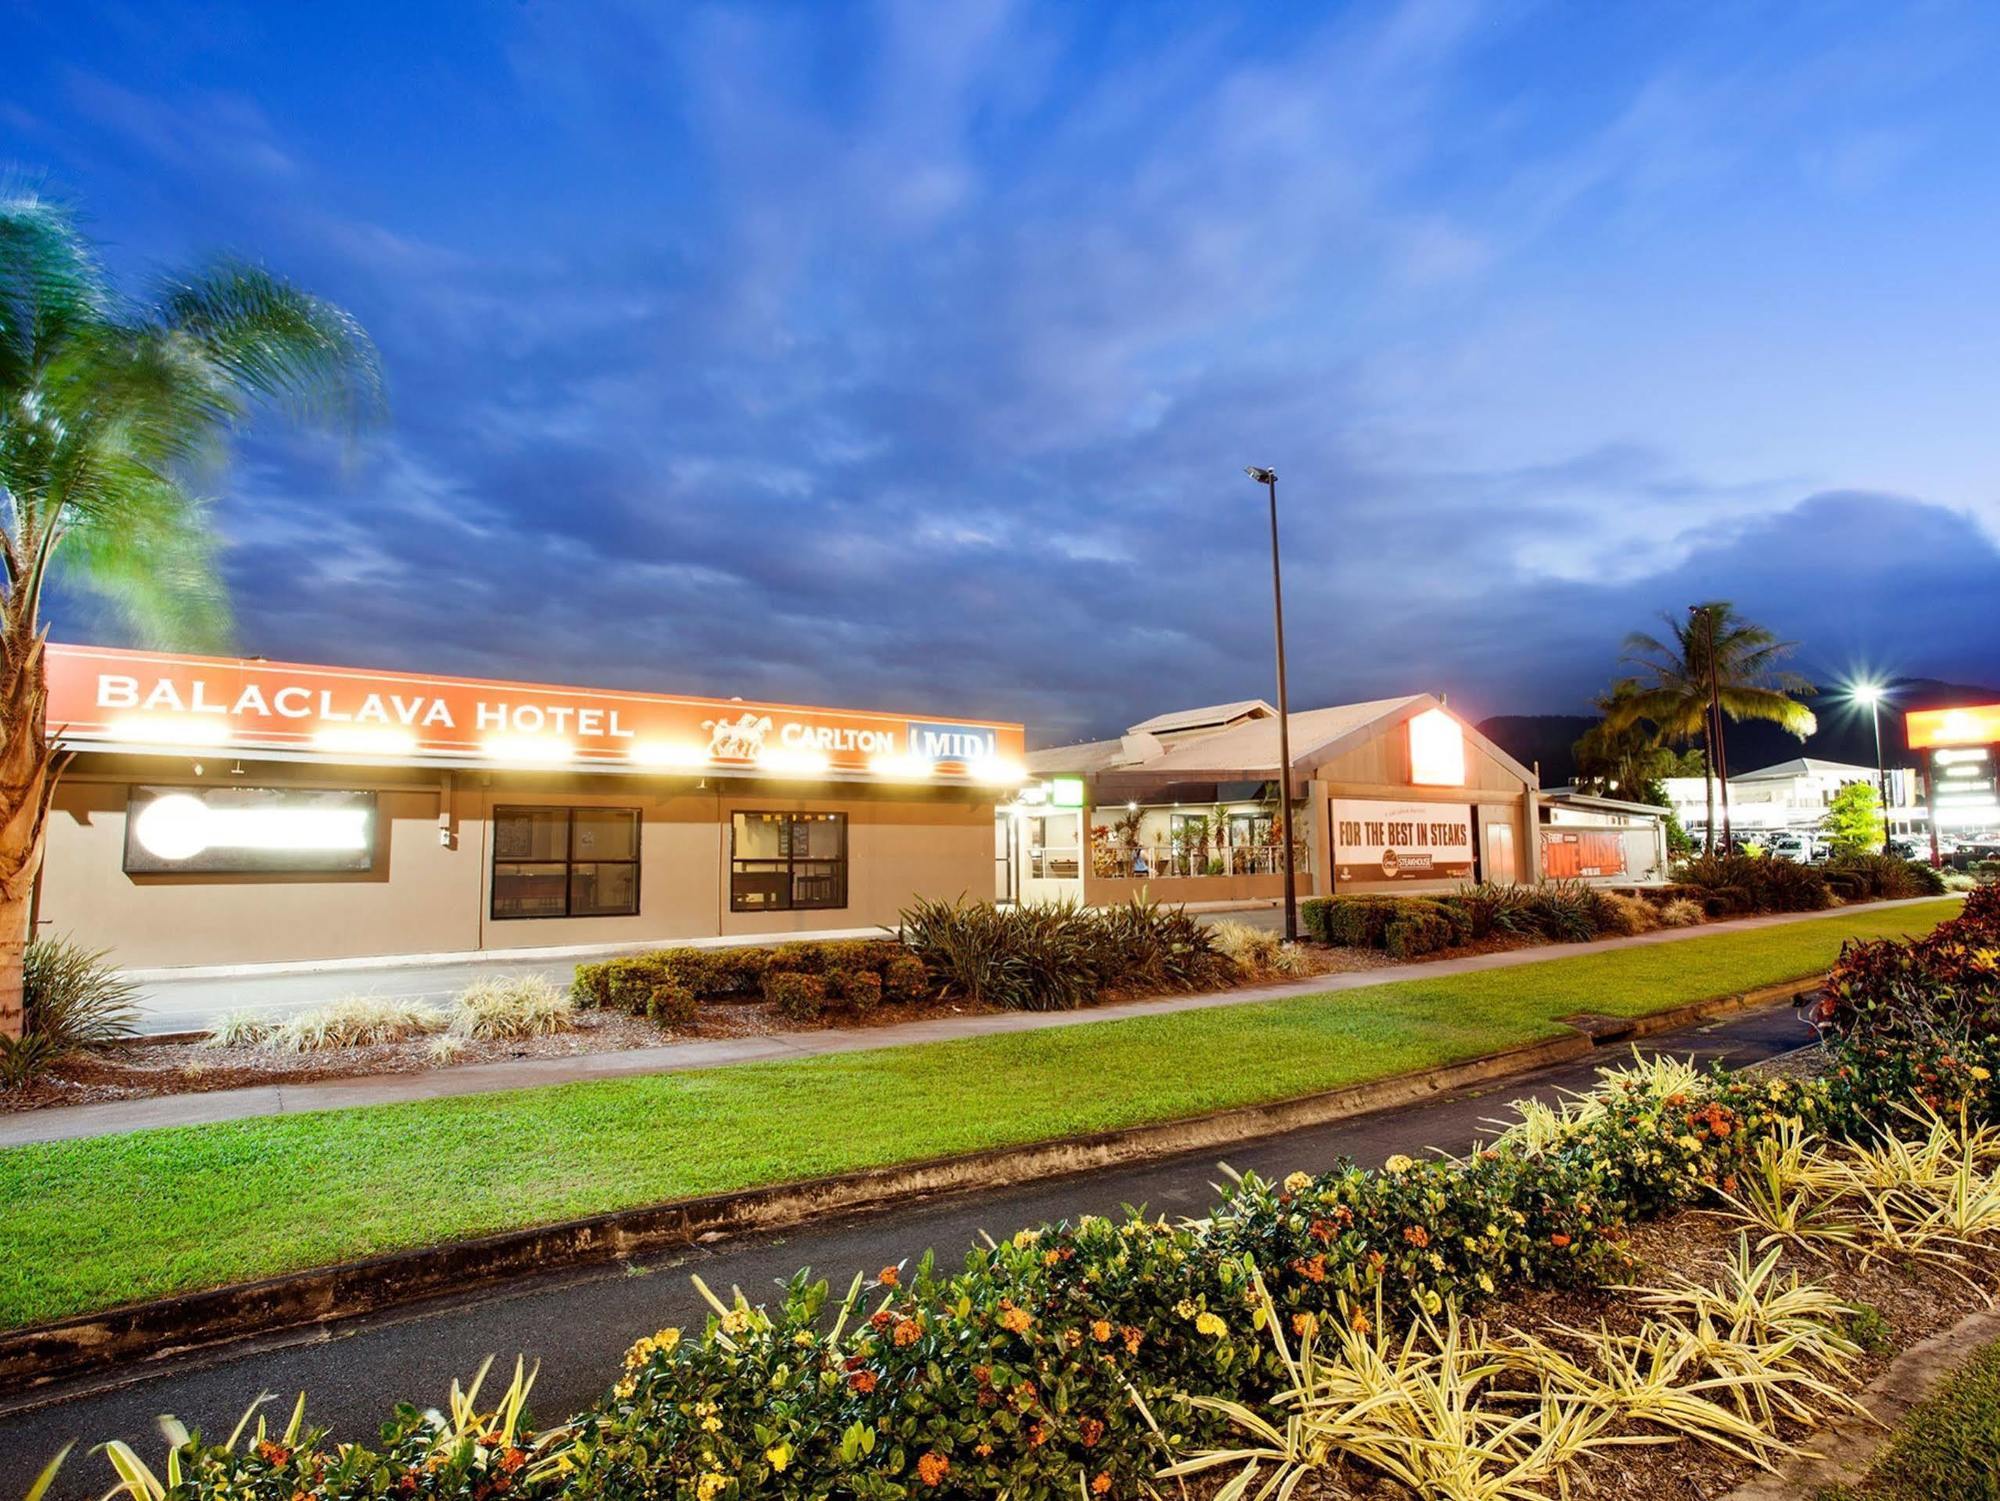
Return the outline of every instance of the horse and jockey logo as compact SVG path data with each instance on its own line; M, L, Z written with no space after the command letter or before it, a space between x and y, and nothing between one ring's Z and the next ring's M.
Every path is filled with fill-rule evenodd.
M769 715L757 715L746 710L739 718L702 721L702 728L711 732L707 755L714 760L755 760L762 751L765 739L772 727L773 721Z

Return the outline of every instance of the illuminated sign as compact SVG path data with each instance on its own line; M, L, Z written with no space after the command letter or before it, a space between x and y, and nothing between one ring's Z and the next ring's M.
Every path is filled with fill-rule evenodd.
M354 872L373 869L375 849L376 796L366 792L228 786L205 788L135 786L129 793L124 869L133 874L196 873Z
M1335 883L1425 880L1469 880L1473 872L1472 810L1469 805L1394 802L1359 799L1333 799L1331 806L1334 840Z
M1993 746L1932 748L1927 757L1929 801L1938 826L1988 825L2000 821L2000 769Z
M1081 777L1055 777L1049 783L1052 804L1059 808L1082 808L1085 800L1085 784Z
M2000 704L1909 712L1905 715L1908 746L1913 749L1960 745L1985 745L2000 743Z
M1412 784L1420 785L1463 786L1466 779L1465 749L1462 728L1449 713L1432 707L1414 716L1408 724Z
M898 778L933 774L1005 786L1021 780L1024 739L1019 725L980 722L930 722L883 714L650 694L51 644L47 649L49 731L68 745L104 744L129 749L269 749L407 761L449 757L500 765L739 770L777 776L864 773Z

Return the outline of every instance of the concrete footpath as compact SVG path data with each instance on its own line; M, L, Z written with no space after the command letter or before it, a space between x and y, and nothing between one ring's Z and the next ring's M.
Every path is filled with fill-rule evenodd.
M752 1037L678 1042L625 1051L447 1067L416 1072L253 1087L37 1110L0 1117L0 1147L119 1133L133 1130L476 1094L781 1059L795 1059L1004 1033L1012 1033L1353 990L1387 983L1427 980L1825 919L1839 912L1768 915L1579 944L1551 945L1303 978L1274 985L1163 997L1065 1012L983 1013L861 1028L776 1033ZM1869 904L1873 912L1940 899L1929 897Z

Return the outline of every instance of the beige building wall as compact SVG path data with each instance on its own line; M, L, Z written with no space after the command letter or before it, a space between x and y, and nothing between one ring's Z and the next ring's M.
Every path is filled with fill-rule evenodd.
M778 797L738 782L697 790L684 779L666 787L643 778L355 769L280 763L247 764L245 785L352 788L378 794L374 867L364 873L127 875L123 863L128 788L135 785L217 786L216 763L199 779L188 762L94 756L78 763L59 787L51 816L37 916L40 931L69 933L130 969L617 944L722 936L757 936L890 925L915 895L988 897L993 885L993 797L973 791L839 789L839 795ZM639 911L635 916L505 919L491 917L491 817L496 806L588 806L638 808L641 814ZM736 811L844 811L848 816L848 903L844 908L753 913L729 912L730 814ZM450 844L440 838L440 814L449 811Z
M1511 829L1516 880L1530 883L1539 877L1539 850L1532 790L1514 769L1488 752L1468 726L1464 743L1466 780L1462 787L1417 786L1411 782L1409 736L1398 725L1321 763L1314 771L1311 802L1315 832L1315 890L1322 895L1334 892L1330 808L1333 799L1377 799L1472 807L1481 874L1487 872L1495 839L1489 831L1496 824ZM1453 881L1350 881L1339 886L1341 892L1418 895L1452 890L1460 883Z

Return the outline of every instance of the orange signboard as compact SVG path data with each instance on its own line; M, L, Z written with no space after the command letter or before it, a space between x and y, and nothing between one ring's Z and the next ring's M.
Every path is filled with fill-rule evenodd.
M1984 745L2000 742L2000 703L1935 710L1913 711L1905 715L1908 744L1913 749L1960 745Z
M69 745L109 744L129 749L286 750L372 760L472 759L493 765L740 770L769 774L861 773L890 778L934 775L1008 783L1020 780L1024 738L1020 725L983 721L929 720L900 715L321 666L52 644L47 649L49 733Z

